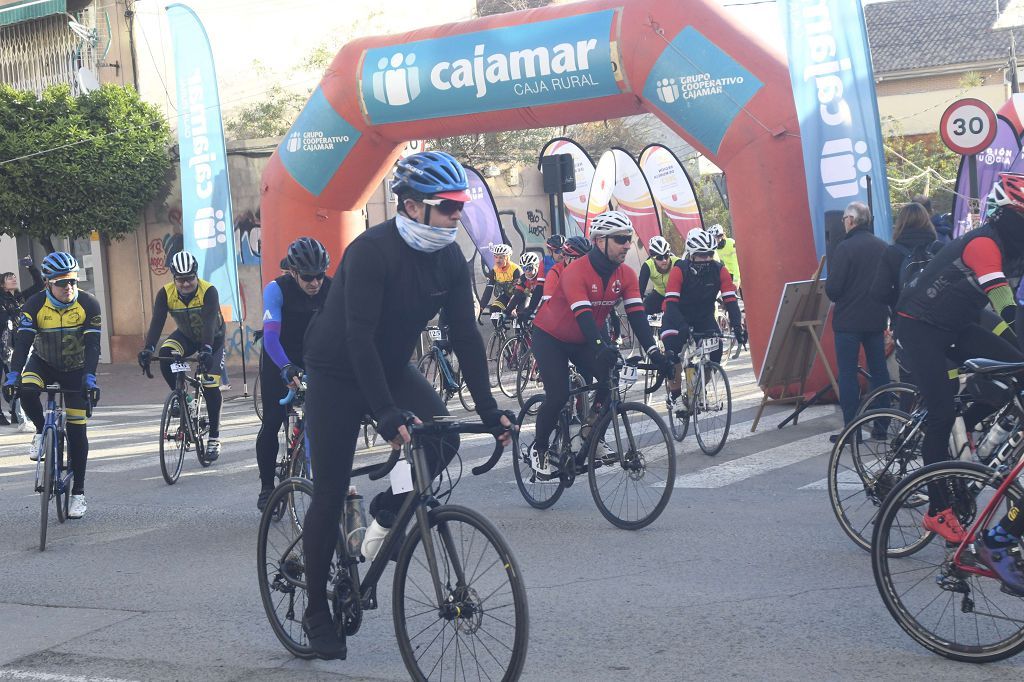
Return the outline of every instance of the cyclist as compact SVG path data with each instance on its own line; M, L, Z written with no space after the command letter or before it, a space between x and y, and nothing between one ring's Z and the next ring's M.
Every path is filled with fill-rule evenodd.
M538 412L534 448L540 462L553 474L561 465L558 452L549 448L550 436L569 395L569 361L586 378L593 377L604 378L618 359L618 352L606 333L605 320L619 300L623 300L629 323L655 364L665 364L664 356L657 347L644 312L636 273L624 262L634 237L633 225L627 215L619 211L607 211L595 217L590 225L590 237L594 245L585 256L568 265L560 277L559 285L535 318L532 347L545 390L545 399ZM609 394L608 387L603 384L595 396L588 422L593 422ZM574 237L565 244L567 252Z
M666 349L679 355L692 333L708 334L720 332L715 315L716 300L720 296L729 316L730 325L739 343L746 343L735 286L728 268L713 257L717 242L714 236L700 228L693 228L688 232L686 240L687 257L675 263L667 281L661 337ZM681 377L678 373L668 384L673 400L681 396ZM722 347L709 354L715 364L721 361ZM682 403L677 412L682 419L688 415L688 406Z
M202 373L203 393L208 407L209 425L206 458L211 462L217 459L220 453L219 425L222 400L220 387L224 371L225 354L224 350L225 324L221 314L218 290L210 282L197 278L198 262L192 254L186 251L179 251L170 258L170 269L173 280L160 289L155 298L151 323L138 358L140 366L147 367L156 351L155 344L160 336L169 312L177 327L161 344L158 355L162 358L170 358L174 353L186 358L196 353ZM160 362L160 370L169 387L174 390L175 378L169 362ZM176 418L182 406L174 404L170 412Z
M741 279L738 263L738 258L735 239L726 236L725 231L722 225L716 223L707 230L716 242L714 257L728 269L736 288L739 293L739 297L742 298Z
M540 271L540 258L536 253L526 252L520 258L522 273L517 280L513 294L508 303L507 309L513 317L518 317L526 319L532 318L544 294L544 289L546 280L543 272Z
M652 284L653 288L651 292L645 295L644 300L645 311L648 316L661 312L668 278L672 266L680 259L671 253L671 248L667 240L661 236L654 236L649 240L648 251L651 255L642 265L639 274L639 283L641 294L646 291L648 282Z
M510 414L499 411L490 390L485 349L475 321L469 269L455 240L462 207L470 198L465 170L452 156L428 150L399 160L391 188L398 198L398 215L363 232L347 247L324 306L312 319L304 344L307 379L307 433L314 474L314 494L302 528L309 600L302 621L311 646L320 658L345 658L345 641L338 636L327 602L326 586L337 539L339 519L348 490L358 432L364 416L370 412L377 420L379 433L396 447L410 441L406 424L411 413L425 419L448 412L430 384L409 362L424 327L442 309L446 314L450 341L482 421L490 426L511 426ZM369 506L373 519L364 536L361 553L370 561L375 557L407 493L395 494L390 488L376 496ZM438 475L457 450L458 440L448 438L427 443L427 455L432 475Z
M928 411L921 455L926 465L939 462L947 458L947 445L955 420L955 396L959 383L948 377L947 356L959 364L967 359L981 357L1004 361L1024 361L1024 356L1017 347L979 324L979 313L990 304L1008 325L1013 323L1016 312L1013 293L1004 274L1004 263L1014 262L1024 254L1024 174L1000 173L993 189L996 208L983 225L944 246L914 280L902 290L896 305L895 334L905 351L902 358L913 377ZM939 486L929 486L929 513L924 517L923 527L954 543L962 540L965 532L953 511L946 491ZM993 558L979 549L979 556Z
M40 269L34 264L31 255L18 260L20 264L28 270L33 280L33 284L25 290L18 290L18 275L13 272L0 273L0 362L4 369L4 375L9 369L9 361L13 352L15 336L21 307L28 298L44 289L44 281ZM24 423L26 417L16 402L11 408L9 421L0 409L0 425Z
M558 234L554 234L546 239L545 246L548 252L543 259L543 268L545 273L550 272L555 265L563 260L562 248L566 242L566 238L562 235Z
M508 244L501 243L490 246L494 259L494 266L487 275L487 283L481 298L481 309L486 309L490 303L490 312L503 312L512 296L517 280L521 273L520 267L511 260L512 250ZM495 298L491 304L492 293Z
M569 264L576 260L585 256L592 247L591 241L581 236L572 236L565 241L562 248L562 259L555 264L545 275L544 292L541 298L541 303L547 302L558 289L561 275Z
M96 373L100 350L101 312L97 298L78 289L78 262L70 253L54 252L44 258L40 267L46 289L33 295L25 302L20 314L13 356L3 386L4 397L10 403L19 394L24 412L35 427L29 458L38 461L45 421L40 394L47 384L55 383L66 389L81 389L81 393L65 394L68 452L73 478L68 518L83 518L87 507L84 492L84 481L88 451L86 420L87 405L98 403L100 396Z
M287 408L279 403L290 387L298 389L301 385L303 354L303 338L310 320L315 312L323 306L332 281L326 274L330 261L328 252L320 242L309 237L301 237L290 244L285 261L287 273L278 277L264 288L263 347L260 361L262 413L262 424L256 440L256 451L261 487L257 503L258 510L263 510L275 486L275 469L279 446L279 433L286 419Z

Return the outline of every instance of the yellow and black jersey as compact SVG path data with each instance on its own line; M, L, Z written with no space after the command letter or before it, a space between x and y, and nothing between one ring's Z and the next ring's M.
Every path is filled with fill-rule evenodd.
M97 299L89 293L79 292L75 301L62 308L52 302L45 291L33 295L26 301L20 313L12 362L12 371L22 371L30 349L46 364L59 371L72 371L85 368L86 373L95 374L100 351L101 311Z
M510 262L503 268L494 267L487 275L487 284L482 297L482 306L487 306L492 295L499 307L504 307L514 293L517 280L522 273L521 268L514 263Z
M215 340L224 337L225 325L220 309L218 290L209 282L199 278L196 290L192 296L186 299L182 298L173 282L167 284L158 293L154 302L153 317L145 342L146 347L154 347L169 313L181 333L189 340L200 345L213 345Z

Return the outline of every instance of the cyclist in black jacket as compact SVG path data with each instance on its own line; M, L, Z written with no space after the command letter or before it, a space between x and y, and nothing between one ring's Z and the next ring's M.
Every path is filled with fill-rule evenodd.
M399 161L392 188L398 199L399 215L364 232L347 247L323 309L314 316L305 339L305 366L308 378L306 416L315 491L303 528L309 601L302 621L311 646L320 658L345 658L347 648L336 632L327 603L326 585L351 472L357 436L363 415L371 412L377 420L379 434L396 446L410 440L406 424L409 412L425 420L448 411L429 383L409 362L424 327L443 309L446 315L450 340L481 418L486 424L512 426L508 415L500 411L490 391L485 349L476 324L468 265L455 241L462 205L470 199L465 171L453 157L441 152L421 152ZM374 518L366 532L361 552L370 561L376 554L405 497L388 490L375 496L369 508ZM458 439L443 439L427 446L427 455L434 474L439 474L458 448Z

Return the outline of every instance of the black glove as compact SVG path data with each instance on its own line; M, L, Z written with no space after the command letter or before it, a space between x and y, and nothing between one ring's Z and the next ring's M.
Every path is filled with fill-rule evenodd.
M286 385L290 385L295 377L301 377L304 372L302 368L294 364L290 363L284 366L281 371L281 376Z
M411 412L400 410L395 407L385 408L375 415L377 419L377 431L385 440L390 441L394 440L398 434L399 427L406 425L415 419L415 415Z
M155 349L151 347L146 347L138 353L138 363L142 369L146 369L150 363L155 351Z
M655 349L649 353L649 357L651 364L655 365L660 373L670 376L674 374L674 363L671 362L660 349Z
M494 408L478 411L480 417L483 424L489 428L493 429L502 427L501 420L502 417L507 417L511 424L515 424L516 415L510 411Z
M207 345L203 345L197 355L200 371L206 374L209 370L213 351L211 346Z
M96 377L94 374L84 374L82 386L82 395L85 400L93 406L97 405L100 399L100 390L97 384Z
M733 332L736 338L737 342L741 345L746 345L748 338L747 332L745 330L742 326L733 326Z
M617 360L619 356L617 348L599 339L595 344L595 359L599 367L608 369L612 367Z

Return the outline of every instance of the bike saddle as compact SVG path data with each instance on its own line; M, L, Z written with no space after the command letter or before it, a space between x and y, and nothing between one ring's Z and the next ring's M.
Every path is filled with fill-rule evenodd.
M962 366L965 371L978 374L991 375L1010 375L1024 372L1024 362L1005 362L983 358L973 358L965 362Z

